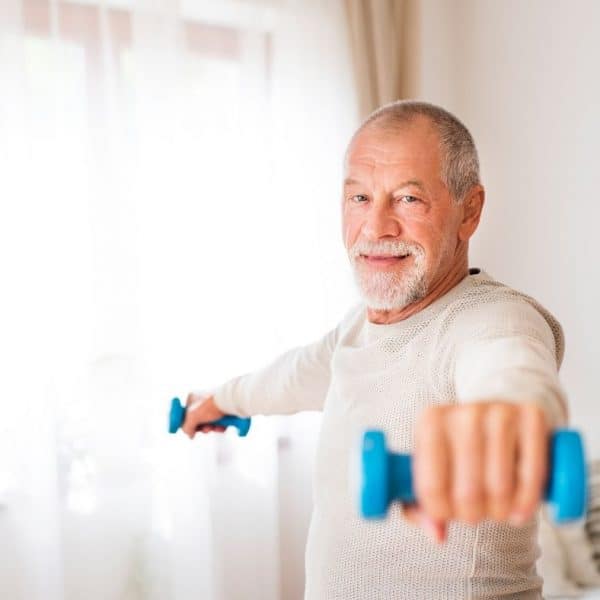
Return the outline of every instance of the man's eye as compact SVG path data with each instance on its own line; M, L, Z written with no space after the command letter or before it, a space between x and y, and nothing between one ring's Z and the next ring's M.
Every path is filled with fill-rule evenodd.
M400 200L403 202L410 203L414 203L419 201L419 198L409 195L404 195L400 197Z
M362 203L367 200L367 196L365 195L359 194L351 197L351 201L354 202L358 203Z

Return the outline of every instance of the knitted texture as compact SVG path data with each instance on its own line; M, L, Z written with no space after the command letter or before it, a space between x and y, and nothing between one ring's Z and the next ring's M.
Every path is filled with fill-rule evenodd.
M557 374L565 348L561 327L552 315L531 298L496 281L475 268L460 283L423 310L398 323L382 325L369 322L364 304L354 306L335 329L313 344L292 349L261 370L233 379L214 391L216 404L226 412L246 416L257 414L287 414L303 410L323 410L314 478L314 507L306 549L306 600L445 599L540 598L542 582L534 567L539 554L536 517L520 528L487 520L475 526L451 522L446 543L436 546L422 530L403 520L395 509L381 522L366 522L359 517L355 492L350 489L350 461L363 431L371 427L385 430L390 448L397 452L412 452L415 422L426 406L475 401L500 400L515 402L532 401L542 406L552 427L565 423L566 402Z

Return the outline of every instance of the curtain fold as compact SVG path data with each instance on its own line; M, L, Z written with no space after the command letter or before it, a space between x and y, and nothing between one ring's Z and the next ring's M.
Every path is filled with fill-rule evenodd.
M401 98L403 89L403 19L406 8L404 0L345 0L346 14L352 54L357 93L361 118L364 118L379 106Z

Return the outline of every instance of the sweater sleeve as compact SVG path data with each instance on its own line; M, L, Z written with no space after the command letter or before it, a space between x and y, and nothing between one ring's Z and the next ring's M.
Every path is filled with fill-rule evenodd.
M555 338L545 317L527 302L508 302L493 304L464 312L457 321L459 341L456 346L454 380L456 395L459 402L480 402L488 400L499 400L515 402L534 402L544 409L551 429L565 424L568 418L566 397L558 377L558 362Z
M220 409L226 413L241 416L290 414L306 410L321 410L327 393L330 381L330 362L337 339L339 326L330 331L322 338L308 345L297 347L286 352L264 367L256 371L234 378L212 391L215 402Z

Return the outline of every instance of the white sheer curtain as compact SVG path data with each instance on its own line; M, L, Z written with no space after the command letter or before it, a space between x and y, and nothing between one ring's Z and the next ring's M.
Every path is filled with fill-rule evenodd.
M304 536L310 507L310 469L318 415L256 419L250 437L202 436L194 442L165 433L169 398L212 385L266 363L289 347L314 340L335 324L355 297L342 246L338 217L342 151L357 118L343 8L341 2L154 0L2 0L0 11L0 203L1 330L0 497L0 596L17 600L94 599L302 598Z

